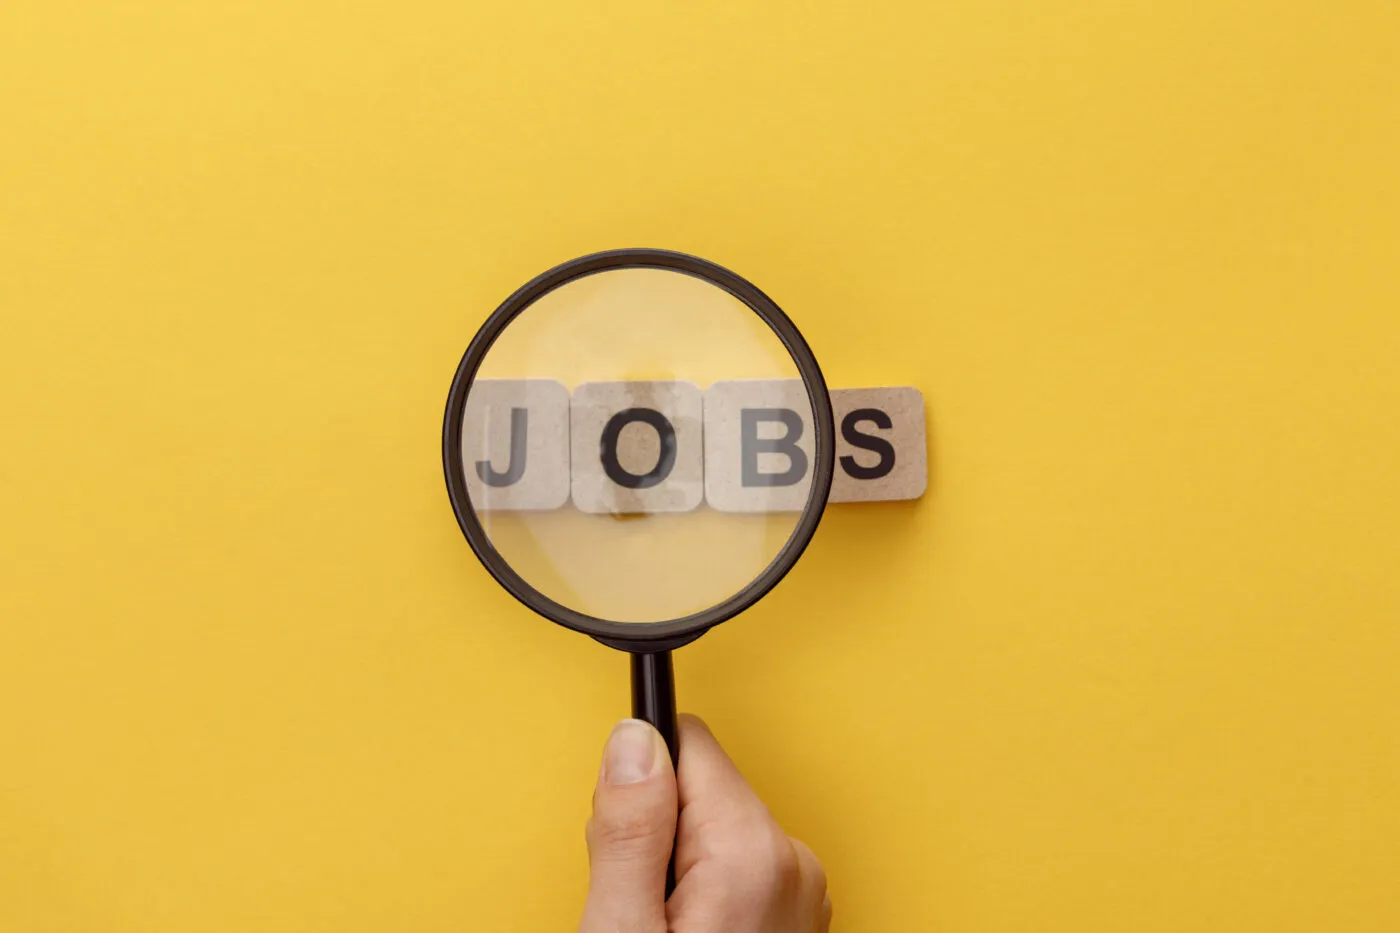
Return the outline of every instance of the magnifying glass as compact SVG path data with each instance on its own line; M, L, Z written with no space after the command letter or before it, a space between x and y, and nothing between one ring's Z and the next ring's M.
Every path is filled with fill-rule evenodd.
M624 249L588 255L554 267L520 288L493 312L469 345L454 376L444 418L443 455L448 492L460 527L475 554L499 584L535 613L631 655L633 716L655 725L678 760L674 679L670 653L757 602L792 568L815 532L829 494L834 464L833 413L818 361L792 321L752 283L713 263L690 255L655 249Z

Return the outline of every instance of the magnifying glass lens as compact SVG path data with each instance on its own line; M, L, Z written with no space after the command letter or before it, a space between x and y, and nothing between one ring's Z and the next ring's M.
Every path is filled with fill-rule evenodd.
M646 624L681 619L728 601L760 578L792 538L808 504L814 469L814 411L796 362L777 335L755 311L724 288L689 273L661 268L613 268L568 280L522 309L494 339L468 389L461 422L461 452L468 499L497 555L534 590L571 611L610 622Z

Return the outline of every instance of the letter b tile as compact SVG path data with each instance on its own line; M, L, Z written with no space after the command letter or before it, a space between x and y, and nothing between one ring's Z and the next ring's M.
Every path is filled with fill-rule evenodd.
M569 500L569 394L564 384L548 379L476 380L472 385L465 406L462 434L462 452L469 498L475 510L541 510L559 508Z
M661 381L589 382L577 386L572 397L572 496L578 508L587 512L612 514L690 511L699 505L703 497L702 396L698 387L688 382Z
M735 512L797 511L804 508L810 489L814 448L810 405L803 382L797 379L778 380L739 380L715 382L705 393L705 493L708 503L717 510Z

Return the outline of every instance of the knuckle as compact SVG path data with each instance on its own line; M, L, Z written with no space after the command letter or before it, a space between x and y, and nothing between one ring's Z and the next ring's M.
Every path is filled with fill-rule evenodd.
M750 854L746 871L750 883L757 889L767 892L784 892L796 889L800 882L801 870L797 856L788 838L774 827L768 827L756 834L747 848Z
M828 883L825 870L820 861L810 847L798 839L792 839L791 843L800 864L804 883L814 892L817 898L821 898L826 894Z
M773 876L777 887L784 892L795 890L800 886L802 875L800 862L789 840L784 835L779 839L775 839L772 846L771 859Z

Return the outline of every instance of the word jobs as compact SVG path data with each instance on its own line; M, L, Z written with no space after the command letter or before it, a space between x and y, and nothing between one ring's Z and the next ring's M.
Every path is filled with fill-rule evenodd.
M569 503L588 513L682 512L702 505L726 512L801 511L810 491L814 451L811 410L803 384L799 379L718 381L705 390L685 381L583 382L572 391L550 379L480 379L473 383L463 413L462 451L469 497L475 509L516 510L558 509ZM829 502L917 499L926 488L927 462L922 394L911 386L831 390L837 438L836 465Z

